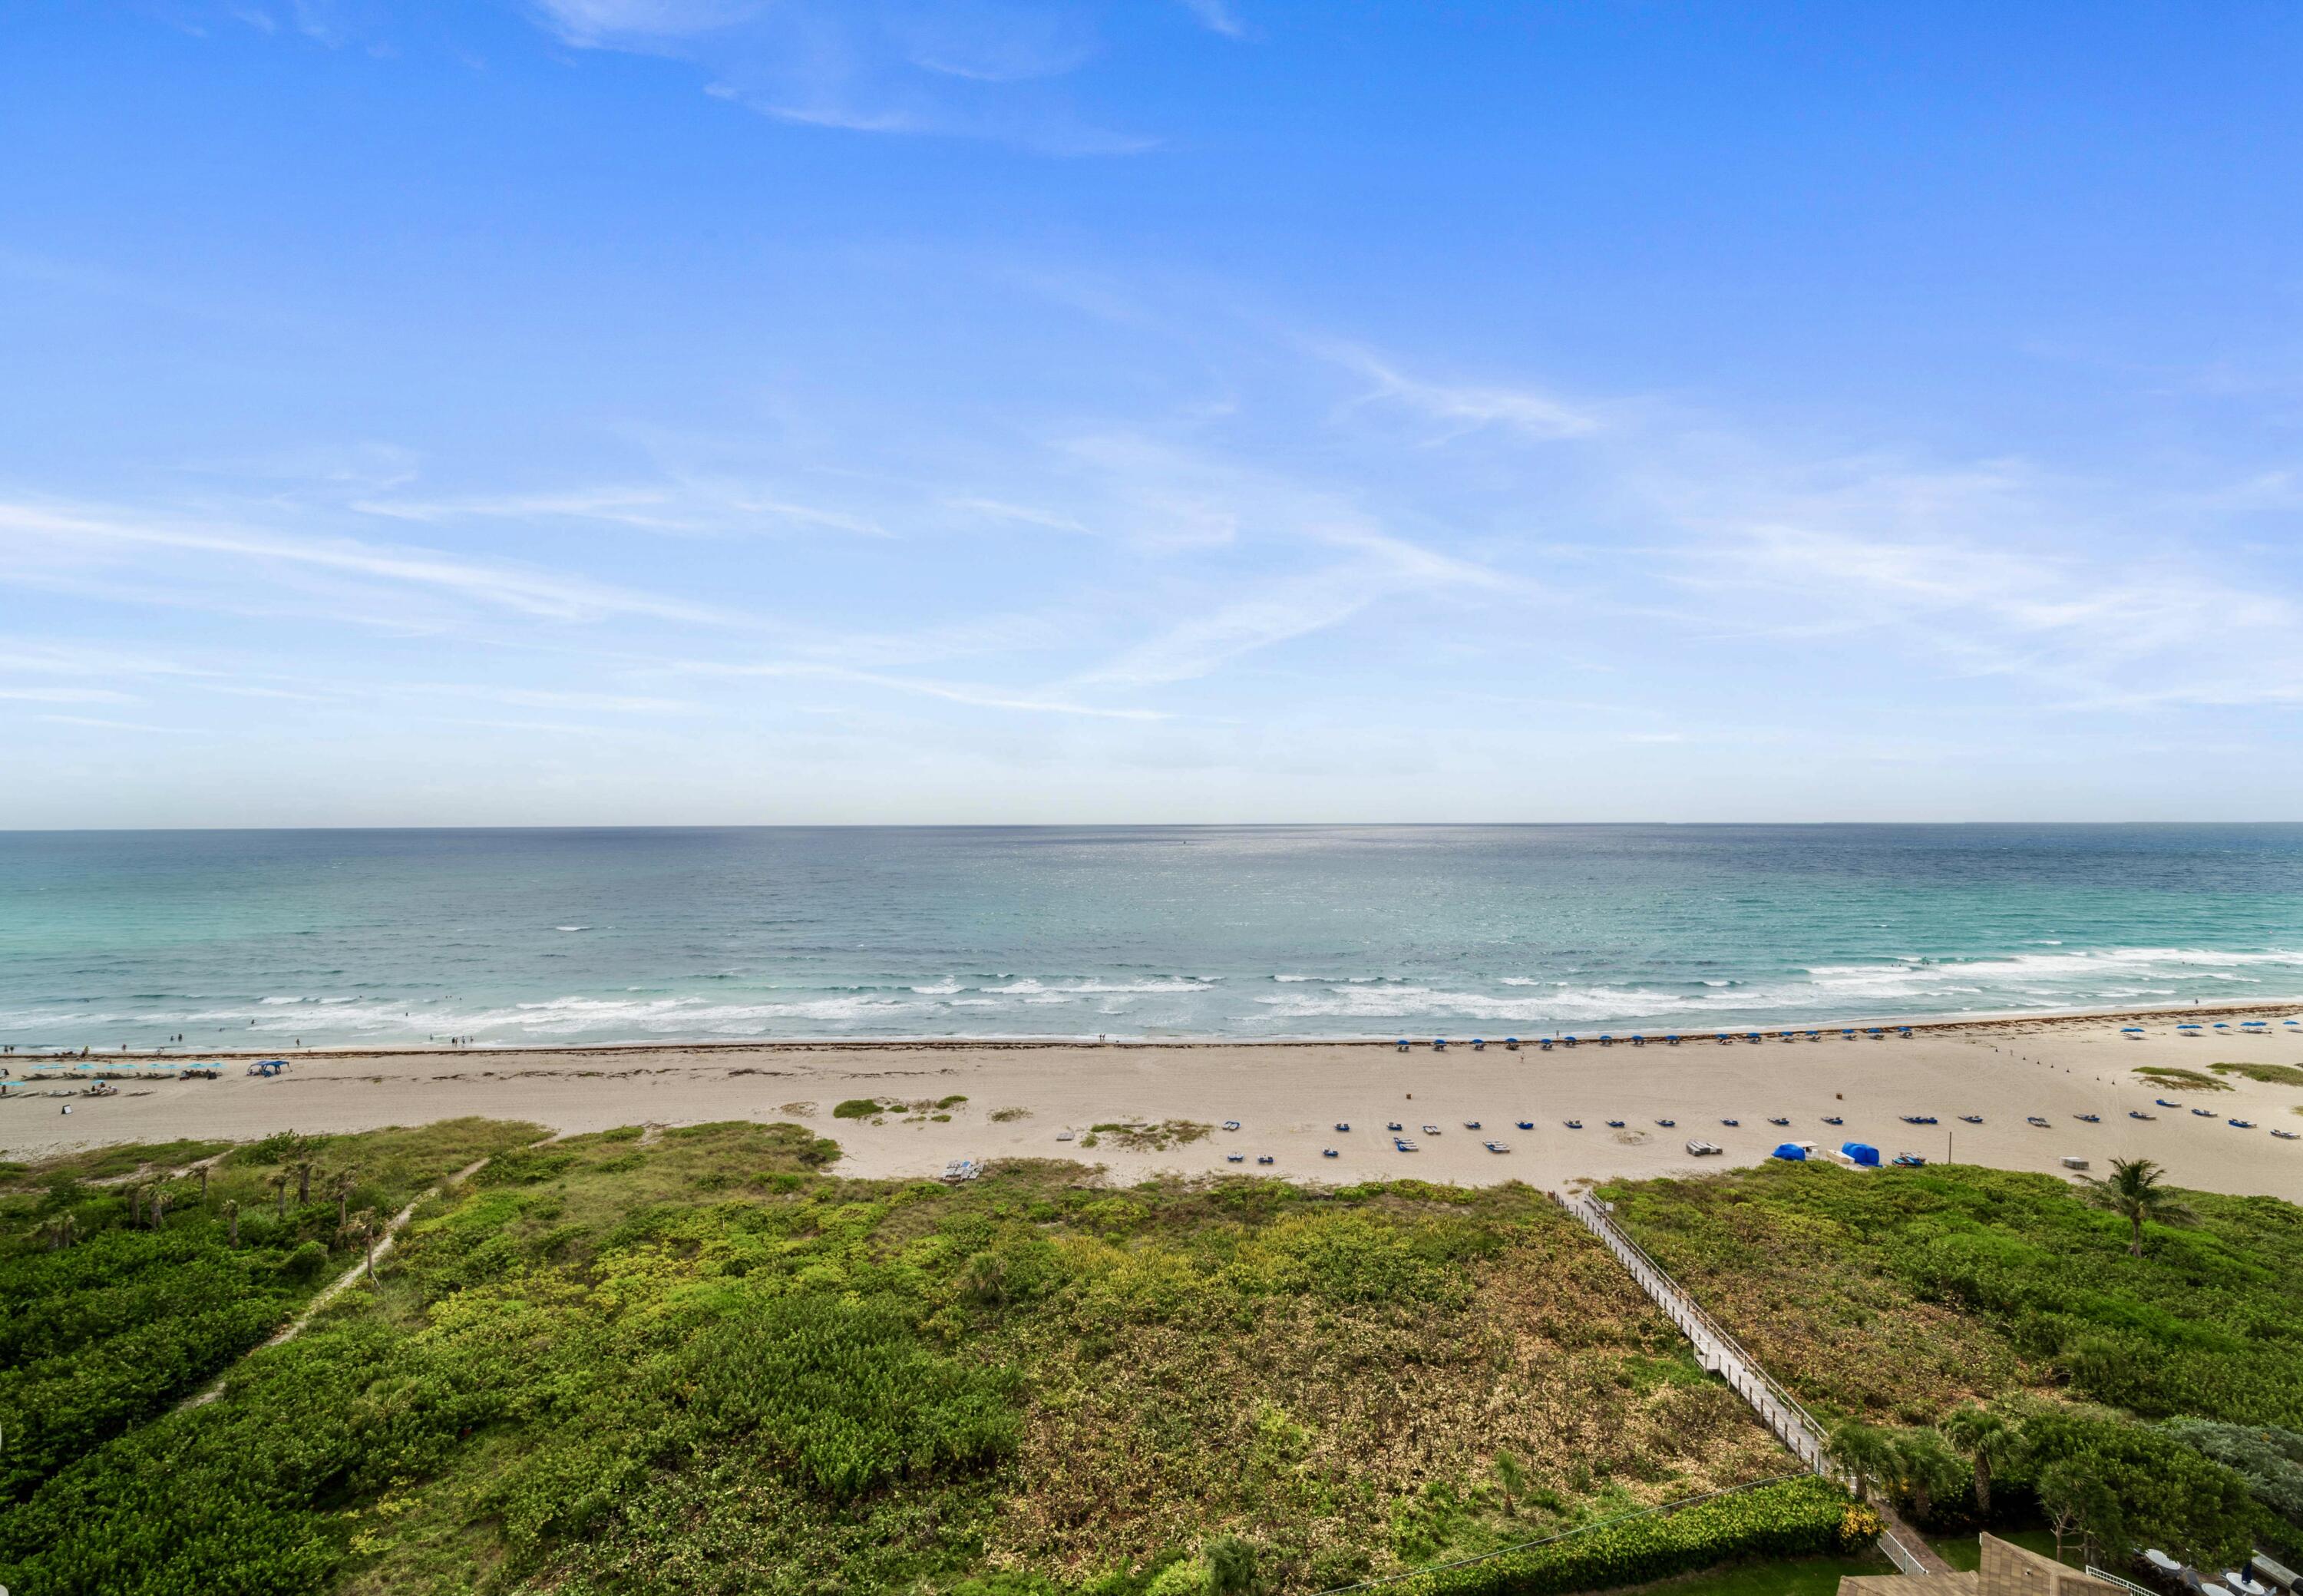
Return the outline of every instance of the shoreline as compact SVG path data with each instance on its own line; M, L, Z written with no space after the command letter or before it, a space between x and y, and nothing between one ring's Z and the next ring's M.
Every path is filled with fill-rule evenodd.
M275 1056L316 1059L564 1055L662 1051L948 1051L1295 1049L1375 1048L1396 1050L1397 1037L1369 1034L1325 1037L1234 1038L1219 1037L935 1036L691 1038L668 1037L591 1042L352 1044L163 1049L10 1053L0 1060L194 1063L204 1059L257 1059ZM1754 1031L1772 1044L1784 1030L1798 1036L1875 1029L1937 1036L2032 1028L2087 1027L2114 1021L2145 1021L2184 1015L2207 1019L2303 1018L2303 997L2209 1005L2197 1003L2124 1008L2006 1010L1949 1017L1906 1017L1758 1023L1739 1020L1725 1032L1740 1045ZM1632 1034L1647 1034L1649 1045L1667 1045L1662 1038L1676 1033L1684 1045L1714 1044L1721 1028L1715 1023L1693 1030L1641 1026L1617 1035L1615 1044L1630 1046ZM1576 1032L1552 1031L1549 1039L1575 1035L1580 1048L1599 1046L1598 1025ZM1448 1036L1449 1048L1469 1051L1472 1035ZM1408 1037L1417 1051L1430 1052L1431 1034ZM1540 1051L1543 1035L1522 1037L1522 1051ZM1487 1039L1487 1047L1505 1051L1501 1036Z

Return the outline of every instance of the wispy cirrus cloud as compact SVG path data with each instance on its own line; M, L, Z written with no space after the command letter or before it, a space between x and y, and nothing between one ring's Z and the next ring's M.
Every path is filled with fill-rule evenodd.
M1069 0L782 0L747 4L739 0L537 0L534 13L561 42L578 48L639 53L687 61L704 73L707 92L785 122L856 131L986 139L1061 156L1125 155L1154 148L1157 139L1101 126L1079 115L1068 97L1050 88L1096 57L1104 47L1092 7Z
M1054 694L860 670L816 661L782 661L736 663L687 661L665 667L677 672L726 679L808 679L851 684L929 697L974 707L1117 721L1152 722L1171 719L1169 712L1146 707L1096 704Z
M1343 342L1318 342L1312 348L1329 360L1368 379L1371 386L1357 401L1363 404L1391 403L1437 425L1437 439L1443 442L1482 427L1497 426L1542 443L1583 437L1600 432L1606 422L1595 408L1571 403L1540 387L1520 384L1446 382L1410 376L1390 360L1363 348Z
M348 508L368 515L431 524L473 520L544 521L574 519L674 534L735 534L806 528L873 537L887 537L888 529L868 516L784 498L745 484L689 480L656 484L629 485L443 498L363 498L351 502Z
M624 587L575 575L474 559L419 547L381 545L344 537L316 537L226 522L19 502L0 502L0 576L28 583L80 582L126 565L139 578L148 578L152 556L173 555L210 568L316 572L401 593L422 592L536 618L571 622L631 615L709 625L738 624L741 618L725 610Z

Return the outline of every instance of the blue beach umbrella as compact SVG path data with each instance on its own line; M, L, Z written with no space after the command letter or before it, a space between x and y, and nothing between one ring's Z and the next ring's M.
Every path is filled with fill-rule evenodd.
M2123 1034L2135 1034L2140 1035L2144 1034L2144 1028L2138 1026L2130 1026L2122 1028Z

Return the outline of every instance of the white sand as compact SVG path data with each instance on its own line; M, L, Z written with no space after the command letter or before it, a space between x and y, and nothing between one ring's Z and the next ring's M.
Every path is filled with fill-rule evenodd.
M797 1121L842 1144L841 1172L871 1176L933 1176L952 1158L1072 1157L1126 1181L1157 1171L1253 1173L1331 1182L1404 1176L1467 1184L1516 1178L1555 1190L1580 1178L1653 1175L1762 1161L1778 1142L1860 1140L1894 1153L2060 1174L2063 1155L2086 1156L2099 1174L2113 1156L2150 1155L2186 1186L2303 1199L2303 1143L2272 1138L2272 1127L2303 1130L2303 1089L2234 1079L2224 1093L2156 1088L2129 1073L2138 1064L2303 1063L2303 1030L2277 1024L2294 1009L2246 1011L2273 1019L2272 1035L2179 1039L2171 1017L2148 1018L2143 1042L2121 1037L2118 1016L1938 1026L1907 1039L1806 1042L1601 1048L1401 1053L1380 1044L815 1044L299 1054L279 1079L248 1079L234 1062L223 1080L125 1083L115 1098L30 1097L0 1100L0 1155L22 1160L97 1144L189 1137L248 1139L285 1128L334 1133L463 1115L527 1119L565 1132L739 1119ZM1239 1119L1244 1128L1162 1153L1136 1153L1059 1139L1102 1121ZM865 1095L919 1101L965 1094L948 1124L889 1115L879 1124L832 1119L836 1102ZM1684 1152L1691 1136L1721 1144L1725 1157L1700 1161ZM1398 1119L1421 1151L1398 1153L1383 1126ZM1936 1114L1937 1126L1904 1125L1902 1113ZM1018 1107L1029 1117L994 1123L993 1110ZM1507 1155L1483 1150L1487 1138L1510 1144Z

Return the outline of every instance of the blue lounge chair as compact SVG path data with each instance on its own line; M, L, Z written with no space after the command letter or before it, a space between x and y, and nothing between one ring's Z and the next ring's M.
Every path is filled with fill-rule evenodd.
M1579 1129L1582 1128L1582 1122L1579 1119L1571 1119L1564 1122L1567 1128Z
M1338 1150L1332 1148L1327 1148L1322 1150L1322 1156L1330 1159L1338 1158Z
M1335 1128L1338 1133L1348 1133L1351 1128L1349 1122L1337 1122Z
M1516 1120L1516 1127L1525 1130L1533 1129L1533 1122L1526 1119Z

